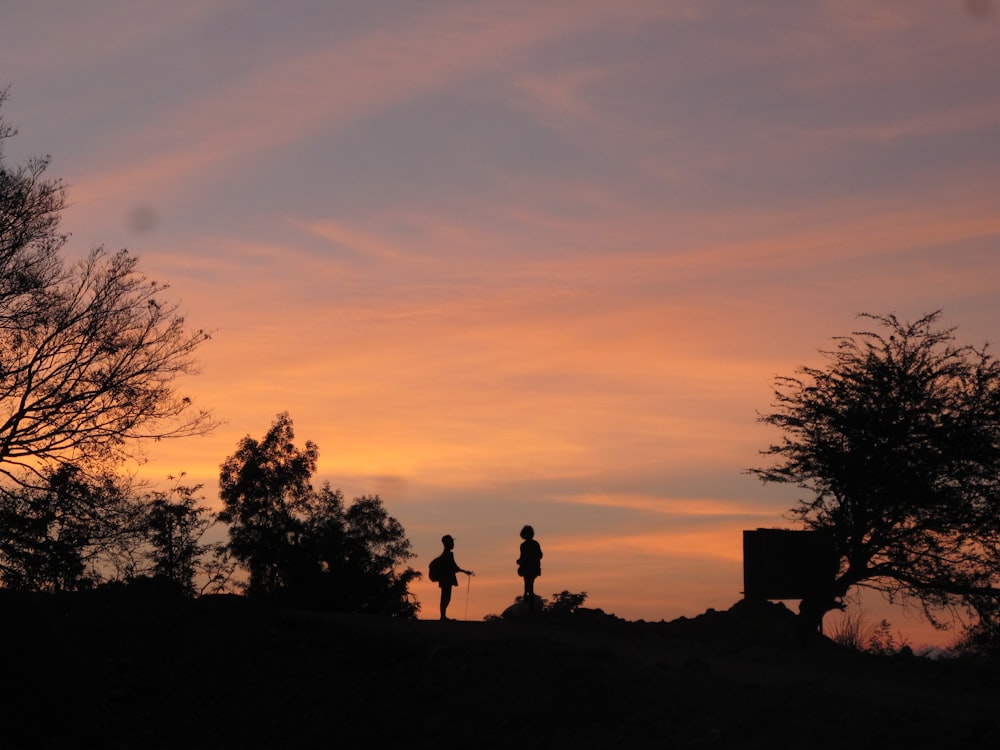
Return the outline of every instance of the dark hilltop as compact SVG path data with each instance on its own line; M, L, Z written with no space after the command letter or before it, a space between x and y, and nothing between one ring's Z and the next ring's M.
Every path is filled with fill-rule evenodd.
M628 622L596 610L580 609L571 615L474 622L438 622L277 610L234 596L174 600L108 592L52 596L0 591L0 626L6 647L0 693L0 749L13 750L60 748L441 748L849 748L990 747L1000 739L996 708L1000 687L996 665L970 659L926 659L911 655L877 656L845 649L820 636L806 646L793 641L794 615L782 605L741 601L729 609L668 622Z

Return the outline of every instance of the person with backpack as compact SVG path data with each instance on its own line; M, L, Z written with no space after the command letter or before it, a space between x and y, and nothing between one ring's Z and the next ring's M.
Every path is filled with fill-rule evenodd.
M527 525L521 529L520 536L524 541L520 544L520 556L517 561L518 569L518 575L524 579L524 593L523 600L527 602L529 611L534 611L535 603L534 582L537 577L541 575L541 569L540 565L543 555L540 545L534 538L533 526Z
M441 589L440 608L440 620L445 621L449 619L446 615L447 609L451 599L453 587L458 586L457 573L463 573L471 577L475 574L470 570L464 570L459 567L455 560L453 552L455 542L451 535L442 536L443 551L438 557L431 561L429 571L429 577L432 582L437 582Z

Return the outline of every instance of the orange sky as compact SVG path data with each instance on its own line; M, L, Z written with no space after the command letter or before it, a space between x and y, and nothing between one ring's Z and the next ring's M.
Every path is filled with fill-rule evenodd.
M214 504L217 468L244 435L262 436L278 412L289 411L300 440L319 444L321 480L354 495L377 492L408 531L423 570L445 532L456 536L458 562L478 572L469 590L456 594L452 615L474 619L500 611L520 592L514 566L521 524L532 523L546 554L538 592L588 591L588 604L633 619L664 619L732 606L742 591L741 529L783 525L796 490L761 486L742 473L772 437L754 418L768 407L772 379L818 360L830 337L852 332L857 312L893 312L908 320L938 308L970 344L997 339L1000 214L1000 20L992 3L917 1L745 5L695 1L281 3L247 0L169 3L104 0L77 6L42 0L8 4L0 30L0 81L12 87L4 115L22 131L6 148L10 161L51 152L53 173L70 183L70 252L81 255L94 244L131 248L151 277L168 283L192 325L215 333L201 353L202 374L184 387L225 424L210 437L150 446L142 472L154 482L184 470ZM422 616L435 616L436 589L421 582ZM893 622L925 639L917 625L894 612Z

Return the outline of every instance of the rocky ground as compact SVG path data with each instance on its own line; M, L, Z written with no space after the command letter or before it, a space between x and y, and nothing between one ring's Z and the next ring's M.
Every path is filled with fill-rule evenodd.
M628 622L586 609L572 616L479 622L400 621L369 617L274 611L234 596L190 601L141 599L118 596L19 597L0 591L0 633L4 647L0 700L0 748L383 748L400 747L511 748L849 748L994 747L1000 739L1000 721L996 716L1000 674L995 666L971 661L871 656L841 649L824 639L803 647L792 640L791 613L780 605L740 603L730 609L666 623Z

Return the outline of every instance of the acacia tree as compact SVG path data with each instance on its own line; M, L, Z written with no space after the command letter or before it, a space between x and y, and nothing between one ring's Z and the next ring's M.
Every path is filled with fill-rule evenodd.
M794 483L810 493L791 511L807 528L829 532L842 563L834 579L819 583L815 594L802 602L802 613L814 616L813 626L853 587L867 587L906 604L917 604L935 625L934 609L946 608L991 622L998 612L1000 563L1000 364L986 348L955 344L954 328L937 329L940 310L911 323L902 323L893 315L861 315L883 328L836 338L836 349L823 352L829 361L827 368L801 367L795 376L776 378L774 410L759 420L783 431L782 440L761 452L775 461L769 466L749 470L765 482Z
M303 450L295 447L293 425L288 413L280 413L262 441L246 436L220 469L220 496L225 506L218 517L230 525L229 551L249 570L248 593L302 606L334 610L375 612L394 616L413 617L418 609L407 588L420 575L404 563L414 556L401 524L386 512L379 496L365 496L346 506L342 493L325 484L317 492L310 482L317 466L318 448L308 440Z
M123 250L112 255L97 247L78 263L65 263L59 253L67 238L58 227L66 196L61 181L44 178L48 157L31 159L24 166L7 166L0 147L0 475L22 486L44 487L49 470L70 463L77 467L108 466L131 455L141 440L206 433L213 426L209 413L193 409L190 400L176 392L178 378L195 370L193 353L209 336L203 330L189 331L176 306L161 297L166 288L138 272L136 259ZM16 131L0 119L0 145ZM0 105L7 96L0 91Z

